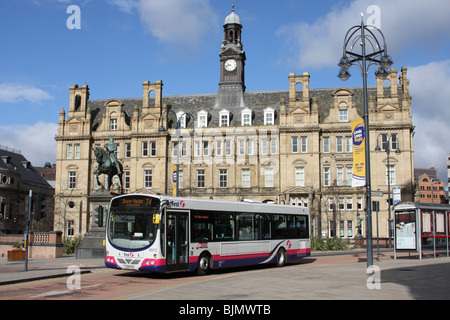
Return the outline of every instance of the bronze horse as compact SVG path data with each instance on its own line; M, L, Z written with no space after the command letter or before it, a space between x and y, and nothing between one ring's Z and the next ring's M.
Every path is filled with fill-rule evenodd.
M106 174L108 178L108 190L110 190L112 183L112 178L116 175L118 176L120 184L120 193L123 193L122 178L123 168L122 164L118 161L113 163L109 154L106 150L100 147L94 147L94 153L95 157L98 164L94 172L95 177L98 185L102 186L99 180L99 175ZM120 168L120 174L118 169Z

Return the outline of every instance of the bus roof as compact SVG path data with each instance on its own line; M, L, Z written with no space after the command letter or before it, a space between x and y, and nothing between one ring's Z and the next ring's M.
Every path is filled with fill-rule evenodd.
M168 208L172 209L199 210L224 211L238 212L261 213L284 214L304 214L309 215L309 208L305 207L294 206L273 204L252 202L243 202L222 200L202 199L193 198L173 197L156 195L134 193L132 194L127 194L114 197L113 199L130 196L144 196L156 198L160 200L162 204L166 204Z

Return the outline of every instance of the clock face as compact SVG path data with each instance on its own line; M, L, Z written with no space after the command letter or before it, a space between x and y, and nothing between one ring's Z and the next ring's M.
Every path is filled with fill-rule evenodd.
M232 71L236 69L237 64L235 60L234 59L230 59L225 62L225 69L228 71Z

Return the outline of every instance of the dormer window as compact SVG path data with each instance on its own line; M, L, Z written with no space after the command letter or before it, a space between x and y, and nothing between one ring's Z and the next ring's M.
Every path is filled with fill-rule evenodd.
M186 128L186 113L182 111L181 111L176 114L177 116L177 120L180 125L180 128Z
M3 160L5 164L10 164L11 160L11 157L9 156L2 156L2 160Z
M264 125L274 125L274 120L275 118L274 113L274 109L269 107L264 110Z
M31 168L31 162L29 161L22 161L22 166L23 164L24 168L29 169Z
M242 112L242 118L241 120L242 126L251 126L252 124L252 112L249 108L245 108Z
M225 110L220 111L219 116L219 126L222 127L228 127L230 124L230 113L229 111L224 109Z
M198 114L198 118L197 127L201 128L205 127L206 128L207 126L208 114L207 112L202 110Z

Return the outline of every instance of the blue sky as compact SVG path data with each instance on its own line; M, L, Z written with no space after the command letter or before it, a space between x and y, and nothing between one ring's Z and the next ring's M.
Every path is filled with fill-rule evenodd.
M1 0L0 5L0 43L2 47L0 65L0 144L19 149L37 167L48 161L54 162L56 157L56 126L61 108L68 109L70 85L88 83L92 99L142 97L142 82L163 80L163 95L217 93L219 77L219 54L225 17L231 12L231 0ZM342 45L346 31L360 21L360 12L380 25L397 69L407 66L413 100L413 123L416 127L414 141L416 167L438 167L441 180L447 180L446 154L450 152L450 139L446 138L450 113L450 7L449 0L355 0L351 1L257 0L235 0L236 10L244 26L242 39L247 56L246 69L246 91L277 90L288 90L288 73L310 72L312 88L361 86L362 80L355 66L350 71L354 77L344 84L336 76L339 70L337 64L342 54ZM81 29L69 29L66 22L74 13L66 11L71 4L80 7ZM379 16L368 10L371 6L379 7ZM374 84L374 70L370 69L370 84Z

